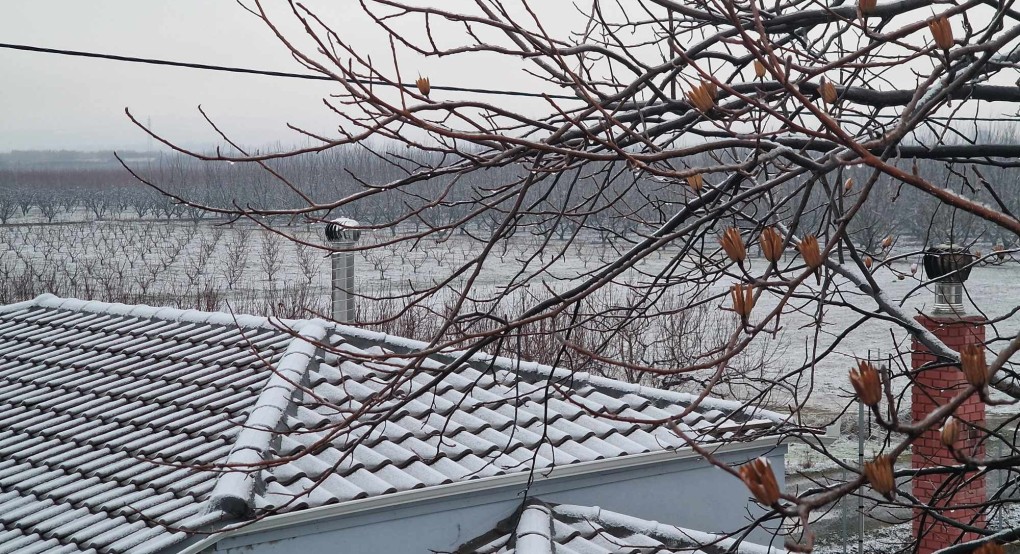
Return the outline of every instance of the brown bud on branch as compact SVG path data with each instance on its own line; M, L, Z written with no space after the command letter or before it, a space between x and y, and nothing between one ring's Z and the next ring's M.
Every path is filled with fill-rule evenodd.
M865 15L872 13L875 9L877 4L877 0L859 0L858 5L860 12Z
M779 488L775 476L767 459L763 458L758 458L741 466L738 470L740 477L749 489L756 500L763 505L772 506L778 503L780 495Z
M428 97L430 92L430 83L429 78L425 77L419 77L415 83L418 89L422 95Z
M716 105L716 97L718 92L718 88L714 83L704 80L701 84L694 87L686 95L688 102L701 112L706 113L713 109Z
M986 363L984 350L982 346L974 343L970 343L963 346L960 351L961 368L969 384L970 384L982 390L988 383L989 377Z
M873 489L891 501L894 497L893 492L895 485L895 481L893 475L893 461L889 455L881 455L876 457L873 461L866 462L864 466L864 472L867 479Z
M945 50L952 48L954 41L953 33L951 25L947 17L942 15L929 22L928 26L933 36L936 45Z
M764 64L758 60L754 60L753 64L756 77L760 79L765 77L766 73L766 68Z
M734 311L740 316L742 320L746 322L754 306L755 301L754 296L754 287L751 285L746 285L738 283L731 288L731 293Z
M951 450L953 450L958 437L958 425L955 417L950 416L940 431L940 440L943 446Z
M874 407L881 401L882 396L880 375L878 371L870 362L864 361L859 361L857 369L851 369L849 375L850 381L860 401L866 405Z
M783 252L783 237L778 233L774 227L766 227L762 232L760 239L760 244L764 255L767 260L774 263L781 259Z
M746 249L741 237L739 230L735 226L725 230L719 240L722 247L731 260L740 264L746 259Z
M822 264L822 260L817 238L813 235L805 235L798 245L798 249L802 257L807 265L812 268L817 268Z
M703 186L703 177L700 173L689 176L687 179L687 184L696 192L700 192Z
M824 102L829 105L832 105L836 103L838 97L837 92L833 84L823 78L819 87L820 94Z

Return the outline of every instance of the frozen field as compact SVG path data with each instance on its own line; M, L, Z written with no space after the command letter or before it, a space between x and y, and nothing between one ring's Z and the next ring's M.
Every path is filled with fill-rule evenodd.
M44 292L108 301L144 303L294 316L306 309L322 312L328 306L329 264L322 250L296 245L251 223L220 227L208 222L147 221L0 226L0 302L12 302ZM429 285L475 255L479 244L466 235L455 234L443 242L424 240L413 250L403 243L361 253L357 258L357 280L360 291L385 294ZM841 343L793 385L813 421L838 413L848 402L846 373L856 357L899 360L897 350L910 350L905 333L875 319L852 330ZM771 362L769 378L777 378L833 345L833 340L861 316L848 308L825 308L819 326L814 323L817 306L800 300L781 317L779 334L756 338L782 354ZM989 317L998 319L1020 303L1020 287L1013 286L1020 274L1017 265L1007 262L974 268L967 290L977 307ZM492 255L472 292L480 297L503 286L518 269L524 252L543 251L545 261L564 244L556 240L540 250L537 236L518 238ZM567 287L576 277L618 255L612 245L593 239L571 245L563 257L555 261L544 283L554 290ZM889 297L898 300L910 295L919 282L910 276L910 263L920 260L905 260L892 268L906 276L903 280L887 268L877 269L875 279ZM666 266L675 252L668 250L647 259L621 283L641 281ZM910 313L920 312L933 300L931 291L914 291L903 306ZM1020 319L1011 316L989 330L989 336L1011 337L1017 333ZM284 232L312 242L321 242L318 228L297 225L281 227ZM860 310L875 309L869 298L846 294L844 301ZM758 314L775 305L775 299L765 298L754 309ZM730 282L714 283L708 293L726 293ZM713 301L712 308L729 304L728 300ZM389 234L380 234L375 240L390 240ZM452 287L464 286L462 279L453 281ZM752 271L763 263L752 259Z

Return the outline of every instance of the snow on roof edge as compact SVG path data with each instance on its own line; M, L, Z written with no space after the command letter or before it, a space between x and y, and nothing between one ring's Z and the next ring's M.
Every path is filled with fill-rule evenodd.
M750 417L762 418L778 424L786 423L789 418L778 413L766 409L749 406L737 401L708 396L698 401L698 395L644 386L590 374L586 372L572 372L566 369L502 356L495 356L485 353L476 353L470 357L474 362L493 363L497 368L512 372L525 372L551 378L563 378L571 376L575 379L593 386L680 404L691 404L697 401L699 407L746 414ZM420 350L430 347L428 343L404 337L396 336L352 326L316 319L316 323L332 328L339 333L370 342L380 342L409 350ZM450 350L442 353L447 356L461 356L467 352L462 350Z
M47 299L55 296L49 293L45 293L33 299L6 305L0 305L0 313L9 313L24 310L36 306L38 301L41 299Z
M61 297L48 293L43 293L33 299L9 305L0 305L0 314L35 307L81 311L192 323L200 323L255 328L278 329L282 326L297 330L311 320L303 319L292 319L196 310L192 309L184 310L168 307L160 307L138 304L109 303L100 301Z
M559 504L550 507L555 514L598 523L608 527L617 527L626 529L655 538L661 537L665 539L682 543L692 541L702 545L715 544L728 552L732 551L742 554L786 554L788 550L742 541L737 545L737 540L713 533L695 530L642 519L603 509L597 506L584 506Z
M301 328L297 338L292 340L257 399L223 464L226 470L219 475L207 501L206 513L218 511L237 516L244 516L252 510L252 501L257 474L261 471L260 466L270 448L270 442L286 410L290 407L293 393L305 379L309 363L315 356L319 345L324 339L327 331L325 327L310 322Z

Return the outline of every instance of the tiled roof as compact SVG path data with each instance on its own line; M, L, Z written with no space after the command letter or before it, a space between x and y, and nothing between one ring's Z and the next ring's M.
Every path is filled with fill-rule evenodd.
M491 531L463 545L457 552L476 554L672 554L680 552L688 554L780 554L786 551L744 541L738 544L732 538L658 523L628 516L596 507L548 504L533 498L525 502L520 510Z
M263 477L266 487L256 498L256 508L297 509L479 478L684 447L686 443L665 425L640 424L635 421L661 420L681 415L690 405L692 396L641 387L581 373L571 373L506 359L477 359L452 375L443 370L448 360L438 355L424 361L423 368L407 377L404 368L411 360L400 356L425 345L356 329L343 328L330 339L338 353L309 369L307 392L299 393L295 410L284 418L271 457L289 457L313 450L314 454L274 468ZM700 408L680 417L677 426L691 438L703 443L767 433L775 427L775 413L754 417L733 410L737 405L708 398ZM352 424L345 420L359 410L367 412ZM382 393L388 387L397 394Z
M155 552L186 539L186 530L268 509L288 511L453 482L680 447L684 443L662 427L633 421L674 417L689 407L692 397L500 358L474 356L462 370L446 372L447 354L425 357L421 371L407 372L408 354L423 347L421 343L314 320L272 321L256 317L66 300L46 295L29 302L0 308L0 552ZM751 415L733 403L709 399L680 419L679 428L701 442L771 433L779 417L764 411ZM267 461L271 468L239 472Z
M194 312L160 311L149 308L88 303L43 297L32 302L0 308L0 553L151 552L183 539L186 533L172 528L200 526L222 515L206 511L202 501L214 487L219 473L192 469L224 460L271 374L266 364L279 364L292 340L289 334L263 326L237 328L232 318ZM253 355L252 346L257 347L262 357Z

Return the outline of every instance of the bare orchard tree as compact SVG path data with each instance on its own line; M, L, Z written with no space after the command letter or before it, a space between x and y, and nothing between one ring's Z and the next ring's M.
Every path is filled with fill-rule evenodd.
M373 248L392 260L392 248L460 236L471 242L462 259L440 264L430 285L385 293L404 298L393 318L424 306L445 317L425 338L435 347L516 355L515 339L543 334L557 352L551 359L574 369L595 363L607 372L726 396L735 371L747 405L786 409L792 431L833 421L861 398L877 423L876 456L861 470L818 448L849 472L798 494L768 490L754 471L741 474L771 519L789 523L791 548L812 549L812 519L846 495L880 493L890 506L914 508L937 520L941 513L911 494L909 480L917 471L897 461L926 431L939 428L968 397L1009 404L1020 398L1012 356L1020 341L1008 319L988 326L986 340L970 349L968 381L941 407L907 417L909 390L917 373L906 356L911 339L935 354L936 365L960 365L960 356L914 318L930 298L924 273L910 267L925 250L943 240L978 250L983 236L994 236L1003 260L1013 259L1020 223L1005 198L1016 198L1015 182L991 177L1016 166L1020 143L983 120L1016 113L1019 104L1020 14L1009 1L837 1L643 0L578 2L570 12L520 0L478 0L456 11L442 3L365 0L359 5L391 49L391 64L374 63L364 43L353 43L323 15L293 1L281 12L254 0L248 6L307 69L334 79L336 92L325 101L337 115L339 131L330 137L305 133L312 145L292 151L208 155L177 148L196 159L244 164L300 195L301 188L275 169L287 157L357 146L392 164L389 174L351 172L350 192L324 200L305 195L301 206L275 205L271 196L237 209L203 205L206 210L263 223L281 215L318 221L376 206L363 231L374 233ZM459 76L479 55L530 76L532 99L516 99L443 91L437 79L406 82L424 59ZM990 448L955 449L956 460L923 471L950 476L945 494L975 474L1008 470L978 509L988 521L1012 502L1020 453L1008 440L1000 453ZM703 306L732 313L722 336L698 343L667 341L662 336ZM1020 537L1020 528L995 529L945 520L979 539L950 551ZM773 351L772 341L785 341L784 365L771 371L757 363L738 371L742 353ZM973 431L980 445L1016 426L1016 411ZM975 305L1008 315L1017 305L974 298ZM862 363L849 381L845 373L870 353L882 351L886 363ZM157 181L151 185L194 207L202 200L181 194ZM577 330L598 327L600 340L578 340ZM590 251L591 264L575 265L578 245ZM530 306L513 309L521 290L529 290ZM907 218L912 236L895 237ZM896 226L885 219L890 211L903 215ZM525 250L505 257L512 240ZM705 455L736 477L737 470Z
M15 214L17 207L17 203L15 199L15 195L9 190L5 188L0 188L0 224L6 225L11 218Z

